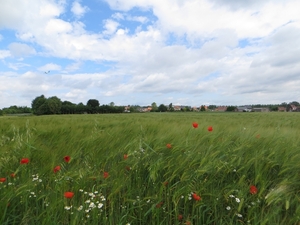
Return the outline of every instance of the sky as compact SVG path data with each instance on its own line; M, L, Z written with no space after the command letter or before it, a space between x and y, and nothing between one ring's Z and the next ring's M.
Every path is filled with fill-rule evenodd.
M89 99L97 99L101 105L113 102L117 105L137 105L146 106L152 103L195 106L210 105L279 104L283 102L300 101L300 0L145 0L42 0L0 0L0 109L13 105L30 107L33 99L43 94L47 97L57 96L63 101L86 104Z

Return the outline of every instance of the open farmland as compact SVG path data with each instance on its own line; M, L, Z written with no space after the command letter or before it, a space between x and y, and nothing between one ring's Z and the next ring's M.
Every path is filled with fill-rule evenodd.
M300 223L300 113L147 113L145 114L78 115L27 117L0 117L0 224L108 224L115 225L160 224L215 224L279 224L286 225Z

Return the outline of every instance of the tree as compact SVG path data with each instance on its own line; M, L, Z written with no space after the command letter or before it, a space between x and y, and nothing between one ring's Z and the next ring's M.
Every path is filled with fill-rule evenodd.
M110 102L109 106L110 105L112 107L116 106L115 105L115 103L114 102Z
M285 102L284 102L280 104L280 106L287 107L287 103Z
M275 106L270 106L270 111L278 111L278 106L277 106L273 105Z
M170 103L168 109L171 113L172 112L174 111L174 107L173 107L172 103Z
M39 114L41 110L40 107L44 104L45 104L47 100L44 95L43 95L36 97L32 102L32 109L34 114Z
M0 116L3 116L3 110L0 109Z
M47 99L48 108L51 114L56 114L60 113L61 108L62 104L61 100L58 97L54 96Z
M98 100L94 99L89 99L87 103L87 106L89 106L93 108L98 107L99 107L100 104Z
M151 112L157 112L158 108L156 103L154 101L151 105L152 109Z
M201 104L200 111L206 111L205 107L206 106L202 105Z
M165 104L160 104L158 108L158 111L161 112L166 112L168 110L167 106L163 105Z
M218 107L215 105L210 105L209 104L208 109L213 110L214 110Z
M87 111L87 107L81 102L80 103L76 105L76 113L82 114L86 112Z
M295 101L293 101L288 104L292 105L299 106L299 102Z
M226 110L226 111L231 112L237 111L235 110L237 109L236 106L228 106Z
M185 107L181 109L182 111L187 112L191 111L191 108L188 106L183 106Z

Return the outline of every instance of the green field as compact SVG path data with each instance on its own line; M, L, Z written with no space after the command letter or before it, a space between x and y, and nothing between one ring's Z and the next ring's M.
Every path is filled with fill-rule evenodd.
M4 117L0 118L0 224L32 225L51 224L108 224L115 225L160 224L164 225L173 224L215 225L230 224L280 224L285 225L300 224L300 113L156 113L132 114L124 114ZM193 122L199 123L198 129L192 126ZM208 126L212 126L213 131L208 131ZM66 156L70 156L70 161L65 161Z

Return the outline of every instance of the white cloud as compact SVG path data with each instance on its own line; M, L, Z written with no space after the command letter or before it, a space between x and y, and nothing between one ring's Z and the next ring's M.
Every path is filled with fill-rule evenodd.
M111 35L115 33L119 25L119 23L113 20L109 19L107 20L106 20L104 25L105 31L102 33L106 34Z
M225 7L227 5L223 0L223 4L217 4L207 0L198 1L194 0L179 1L169 0L164 1L152 0L147 1L143 0L138 1L134 0L123 1L115 0L110 0L106 2L113 8L126 11L134 7L141 7L152 8L154 13L158 18L158 25L164 30L168 32L173 32L182 35L197 35L198 37L205 36L217 29L234 29L239 38L252 37L262 37L269 34L278 27L290 21L298 21L299 23L300 16L297 10L300 6L300 2L295 0L283 1L276 1L276 5L273 1L257 1L251 8L247 7L247 4L240 4L236 11L233 12ZM232 0L231 2L232 6L234 3Z
M14 70L19 70L20 68L29 67L30 67L30 65L25 63L8 63L8 67Z
M72 29L73 29L71 24L60 19L52 19L48 21L45 28L45 34L48 35L57 35L63 33L68 33L72 31Z
M43 66L38 68L39 72L40 71L46 72L51 71L49 72L54 71L59 71L61 70L61 66L53 63L49 63Z
M66 66L65 70L67 70L64 72L70 72L78 70L81 66L82 64L82 62L78 61L80 62L75 62Z
M35 49L31 47L26 44L20 43L10 43L8 47L12 56L18 57L22 57L36 54L36 53Z
M0 50L0 59L3 59L11 56L10 51L6 50Z
M71 10L74 15L79 18L83 16L89 9L88 7L84 6L81 5L78 1L74 1L72 5L72 6Z
M73 59L74 63L66 66L50 63L37 68L41 71L58 71L56 75L46 76L42 73L30 72L23 74L0 74L0 84L2 93L8 91L3 83L14 90L19 90L21 96L34 96L56 91L64 95L59 98L73 100L80 97L84 103L91 96L123 97L141 102L140 96L144 96L145 101L171 101L196 105L201 101L227 104L244 103L289 101L294 96L300 97L298 89L300 69L298 59L300 55L300 16L298 12L300 2L295 0L258 1L192 0L183 1L179 0L128 0L124 1L114 0L106 1L110 6L121 11L111 13L109 17L99 21L98 26L103 25L104 30L89 30L91 24L76 20L85 14L87 9L80 5L79 1L74 2L71 10L77 17L74 22L71 18L66 19L67 4L56 1L45 0L42 5L39 1L27 0L15 5L6 0L0 7L0 29L4 27L16 30L16 37L25 43L11 43L9 50L0 49L0 59L11 60L11 56L24 57L36 54L35 49L29 46L37 46L39 57L46 57L56 57L55 61L61 59ZM84 66L86 60L97 68L106 65L104 72L98 73L89 68L90 73L68 74ZM7 62L10 68L19 69L23 64L12 62ZM133 7L135 11L142 9L142 16L131 15ZM148 27L144 25L155 16ZM129 21L138 21L138 25ZM10 14L5 10L11 10Z

